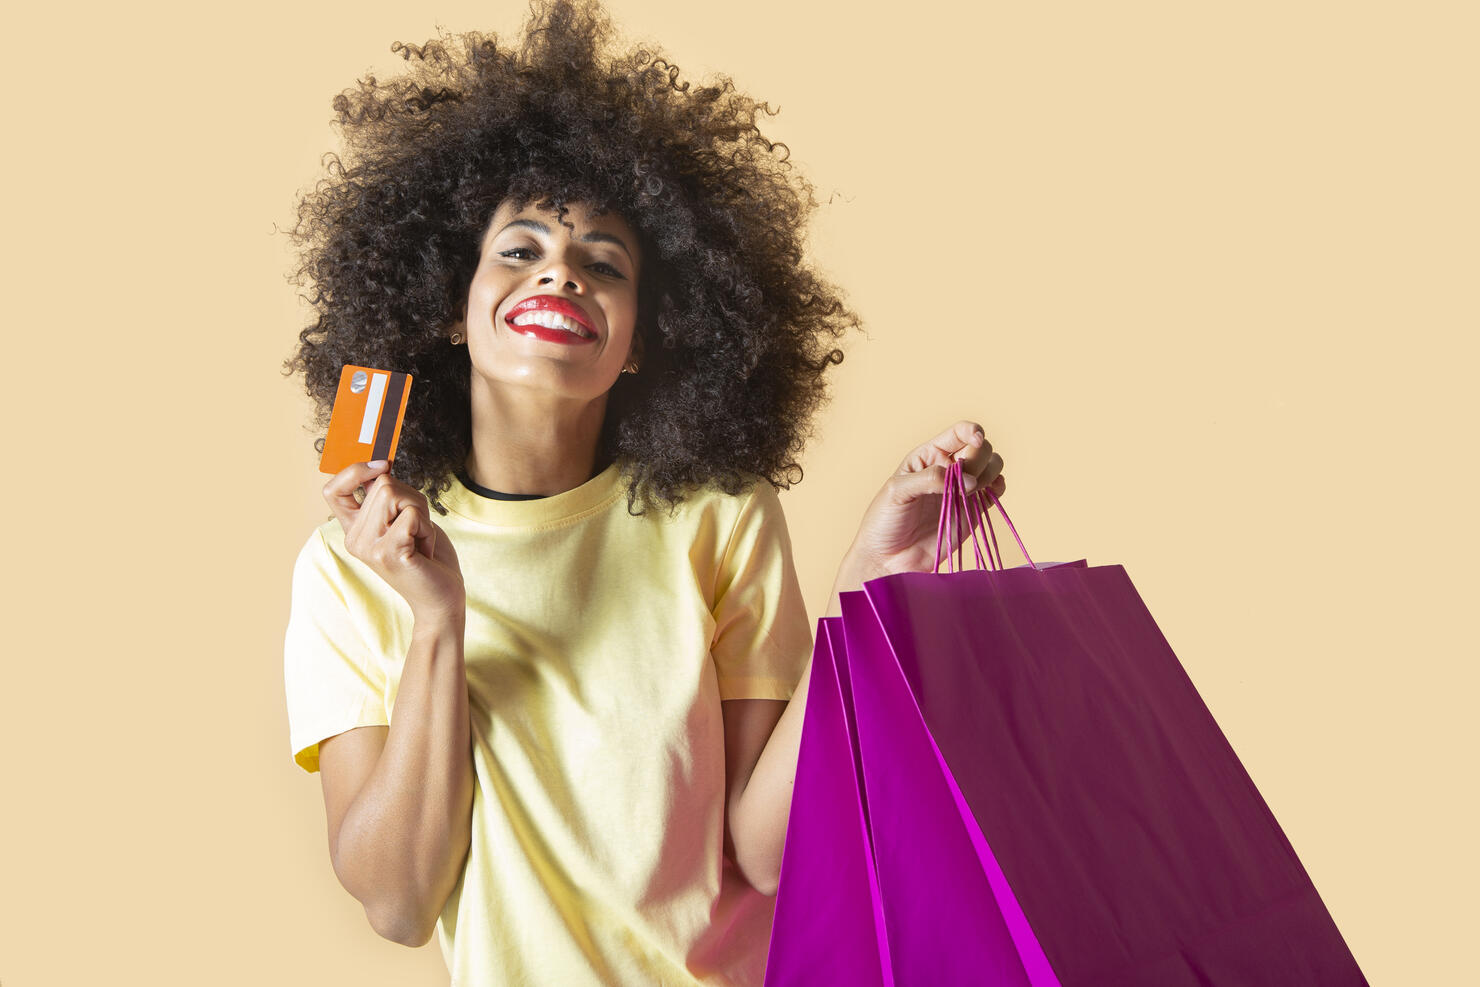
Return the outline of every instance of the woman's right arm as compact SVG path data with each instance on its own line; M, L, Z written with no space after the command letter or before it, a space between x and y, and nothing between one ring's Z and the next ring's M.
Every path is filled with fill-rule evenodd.
M324 793L332 864L341 883L363 906L376 934L399 943L418 947L430 940L438 917L460 875L469 847L474 782L463 648L465 608L461 575L449 538L431 522L424 496L379 470L358 463L334 475L324 493L346 531L346 549L373 568L410 602L415 622L389 726L360 727L321 741L319 763ZM353 489L375 477L362 504L354 503Z

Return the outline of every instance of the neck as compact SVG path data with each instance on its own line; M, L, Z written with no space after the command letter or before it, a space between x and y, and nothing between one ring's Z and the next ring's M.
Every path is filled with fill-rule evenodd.
M597 449L607 401L605 393L591 401L558 397L534 390L495 385L474 375L471 399L472 446L464 466L473 482L503 493L551 496L585 484L604 464L597 464Z

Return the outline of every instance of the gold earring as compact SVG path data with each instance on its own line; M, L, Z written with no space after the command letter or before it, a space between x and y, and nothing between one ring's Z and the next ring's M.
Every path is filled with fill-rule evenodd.
M453 346L459 345L462 341L462 334L459 332L454 332L451 336L451 342Z
M637 365L634 363L629 363L628 365L624 366L621 372L626 373L636 374L638 369Z

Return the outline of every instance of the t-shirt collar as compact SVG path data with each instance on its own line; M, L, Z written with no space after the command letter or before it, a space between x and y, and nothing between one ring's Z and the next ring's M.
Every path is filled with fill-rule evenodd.
M603 506L622 492L622 471L619 463L614 462L605 469L581 485L556 494L532 500L503 500L483 496L469 489L454 472L451 487L440 495L441 503L450 511L470 520L497 527L523 527L550 523L572 518Z

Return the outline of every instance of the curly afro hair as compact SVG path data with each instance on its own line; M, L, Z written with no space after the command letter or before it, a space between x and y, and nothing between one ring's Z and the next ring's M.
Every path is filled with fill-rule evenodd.
M472 447L469 349L448 345L446 329L462 315L487 223L502 200L554 208L562 223L569 203L583 202L623 217L641 238L637 333L644 357L641 374L621 376L610 392L597 452L599 461L618 461L629 480L628 512L659 503L675 510L689 488L712 483L732 495L757 476L785 488L803 476L797 459L826 394L825 372L844 357L831 343L860 323L837 289L812 269L803 258L804 220L817 206L810 183L793 172L785 145L766 140L755 121L771 108L737 91L727 75L693 88L659 51L611 51L611 23L597 2L535 0L519 46L476 32L391 47L409 63L405 75L383 82L370 75L333 99L345 155L326 154L326 174L299 202L292 237L302 261L289 280L307 288L317 319L302 332L284 373L302 372L321 433L326 426L344 363L395 368L415 377L397 451L396 476L426 493L434 509Z

